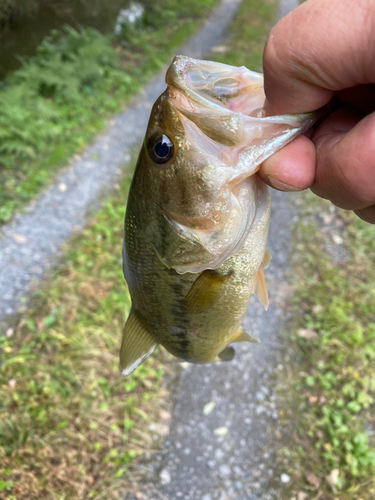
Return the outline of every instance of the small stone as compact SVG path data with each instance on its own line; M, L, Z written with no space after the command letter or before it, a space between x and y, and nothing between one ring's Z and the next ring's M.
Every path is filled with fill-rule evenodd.
M226 53L228 51L228 47L224 45L219 45L212 48L211 51L215 53Z
M332 237L333 242L337 245L339 245L343 244L344 240L343 239L340 235L336 234L332 235Z
M255 410L256 415L261 415L261 414L266 412L268 410L263 406L257 406Z
M265 399L265 395L260 392L256 392L255 397L256 401L264 401Z
M227 465L221 465L219 468L219 476L222 478L226 478L230 476L231 470L229 466Z
M339 476L339 470L334 468L328 476L326 476L326 480L328 484L331 488L334 493L336 493L336 487L338 482Z
M216 466L216 462L214 460L211 460L207 461L207 466L211 469L212 469Z
M281 474L280 478L282 483L286 484L290 482L290 478L291 479L289 475L285 473Z
M212 500L212 498L210 494L205 494L202 498L202 500Z
M8 385L10 389L14 389L16 385L16 381L15 379L11 379L8 381Z
M59 183L58 188L60 192L65 192L67 190L67 186L64 182L60 182L62 183Z
M217 428L213 431L215 435L219 436L223 436L227 434L228 432L228 428L224 426L222 427Z
M307 483L312 486L317 490L319 489L321 482L321 480L317 475L310 471L307 471L305 475Z
M243 472L241 468L237 466L234 466L233 468L234 474L238 477L243 475Z
M297 500L307 500L308 496L308 494L304 492L301 491L297 493Z
M17 233L13 234L13 239L16 243L21 244L23 244L27 242L27 238L24 236L20 234L15 234Z
M312 339L316 338L318 337L318 333L315 331L311 329L299 329L297 333L298 336L303 338Z
M211 401L204 406L203 411L203 415L207 416L208 415L212 412L215 407L215 402L213 401Z
M6 337L8 338L12 337L14 333L14 329L12 328L8 328L6 331Z
M163 469L160 474L160 476L161 484L166 485L170 483L171 481L171 476L169 471L167 470L169 469Z
M313 312L317 314L323 311L323 307L319 304L315 305L313 308Z

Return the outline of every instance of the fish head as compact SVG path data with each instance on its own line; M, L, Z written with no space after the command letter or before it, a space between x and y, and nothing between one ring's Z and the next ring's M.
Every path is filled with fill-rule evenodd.
M201 271L208 268L215 269L238 250L245 240L259 205L254 177L262 162L312 123L311 115L300 116L265 117L264 104L263 76L250 71L244 67L239 68L209 61L199 61L183 56L177 56L169 67L166 77L167 89L154 104L137 168L143 179L143 196L167 226L168 243L157 244L160 223L150 230L150 238L155 240L156 250L164 263L180 273ZM186 248L181 252L180 241L184 240ZM178 240L175 245L170 242L174 239Z

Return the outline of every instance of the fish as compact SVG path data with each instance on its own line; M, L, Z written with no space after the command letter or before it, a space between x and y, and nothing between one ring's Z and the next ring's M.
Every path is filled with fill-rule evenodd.
M197 60L184 56L176 56L166 72L167 89L154 103L129 192L124 225L123 268L132 302L130 313L124 326L120 354L120 368L124 376L129 375L160 345L176 357L189 362L201 364L231 360L234 355L233 343L244 341L259 342L241 326L252 294L256 295L267 310L268 296L264 273L271 257L266 249L271 205L269 190L256 173L264 160L311 126L317 117L312 113L268 117L263 106L265 98L262 75L247 69L210 61Z

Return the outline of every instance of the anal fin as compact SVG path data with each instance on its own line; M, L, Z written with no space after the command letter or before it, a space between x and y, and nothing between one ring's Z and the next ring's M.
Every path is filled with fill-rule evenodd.
M157 344L154 339L147 326L137 312L132 309L124 327L120 355L120 366L122 375L127 376L135 370L154 350Z
M250 334L241 326L234 334L230 341L232 343L237 342L241 342L246 341L244 342L260 343L260 342L259 338L255 336Z
M227 362L232 360L233 359L235 355L235 351L233 347L231 346L227 346L219 353L215 359L215 361L223 361Z

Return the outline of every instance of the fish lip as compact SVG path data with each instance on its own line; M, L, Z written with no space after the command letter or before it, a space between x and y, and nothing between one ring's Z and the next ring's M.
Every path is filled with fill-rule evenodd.
M321 110L293 115L289 114L258 117L237 111L231 110L219 102L215 102L203 96L192 87L193 85L189 76L189 70L195 71L198 69L205 70L221 68L224 76L228 76L231 72L243 77L244 82L250 83L252 78L254 85L258 85L263 87L263 75L248 70L245 66L237 67L217 62L194 59L187 56L177 55L173 60L167 71L165 80L168 86L170 99L174 101L174 106L185 115L187 115L185 107L178 103L176 92L181 93L189 100L198 105L198 108L192 109L193 113L205 112L209 109L216 112L230 116L241 116L248 123L258 123L287 124L293 127L298 127L300 122L308 119L311 125L317 120L321 113ZM265 96L262 89L263 100L260 106L263 107Z

